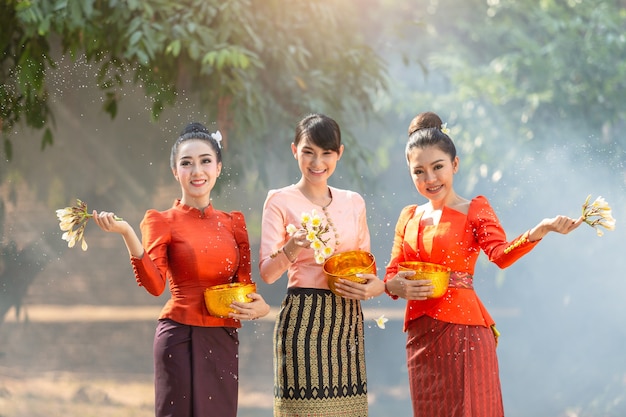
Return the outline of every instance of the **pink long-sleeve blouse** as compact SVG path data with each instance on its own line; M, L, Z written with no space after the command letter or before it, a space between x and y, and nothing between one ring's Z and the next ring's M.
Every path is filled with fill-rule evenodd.
M290 237L285 229L290 223L300 228L302 213L314 210L323 217L323 222L333 225L323 237L329 239L327 243L333 248L335 253L353 250L370 250L370 237L367 223L365 202L361 195L352 191L329 187L333 199L324 212L321 207L310 202L294 184L280 189L269 191L263 208L262 233L260 251L260 273L263 280L268 283L276 282L287 271L289 287L328 289L328 285L322 269L322 265L315 263L313 249L302 250L293 264L281 250Z

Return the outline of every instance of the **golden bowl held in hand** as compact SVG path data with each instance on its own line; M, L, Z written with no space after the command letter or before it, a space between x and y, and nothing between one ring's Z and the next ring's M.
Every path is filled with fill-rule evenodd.
M327 278L329 287L332 292L338 295L335 285L338 279L344 279L360 283L364 283L368 280L355 275L360 273L367 274L376 274L376 267L374 255L366 251L357 251L359 250L340 253L333 255L326 260L323 266L323 270Z
M449 284L450 272L450 268L437 264L425 262L411 261L401 262L398 265L398 271L416 271L415 275L407 277L405 278L412 280L430 280L434 288L433 293L427 298L437 298L441 297L445 294Z
M248 302L253 301L246 295L256 292L256 283L229 283L213 286L205 289L204 294L205 304L210 315L222 318L227 318L229 313L236 311L229 307L233 301L242 302Z

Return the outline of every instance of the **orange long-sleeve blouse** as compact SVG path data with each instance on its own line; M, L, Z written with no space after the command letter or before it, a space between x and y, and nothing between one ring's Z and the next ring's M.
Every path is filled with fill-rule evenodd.
M421 261L435 263L449 267L453 271L473 275L476 262L481 248L491 261L501 268L506 268L533 249L539 241L529 242L527 231L511 241L507 241L506 234L488 200L482 196L477 196L471 201L467 215L445 206L439 222L432 232L431 238L425 238L421 220L424 210L418 205L407 206L402 211L397 222L390 261L386 269L385 282L397 273L399 261ZM407 301L404 324L404 331L408 328L411 321L426 315L445 322L473 325L490 326L495 323L473 289L467 288L448 288L443 297L421 301L415 300Z
M165 211L148 210L140 225L145 253L142 258L130 257L137 282L151 294L157 296L161 295L168 280L171 296L161 311L159 318L167 318L183 324L210 327L240 327L241 323L236 319L214 317L208 314L204 301L204 290L210 286L234 282L251 282L251 272L249 239L243 214L235 211L228 213L214 209L211 205L202 211L182 204L180 200L176 200L172 208Z

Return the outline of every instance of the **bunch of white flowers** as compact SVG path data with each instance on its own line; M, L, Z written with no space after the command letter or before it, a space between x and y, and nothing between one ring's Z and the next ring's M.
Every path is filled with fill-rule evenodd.
M329 231L329 225L323 223L322 219L316 211L312 209L311 213L303 212L301 216L301 227L307 231L306 239L310 242L310 246L314 251L314 256L316 263L321 264L329 257L333 254L333 248L327 245L328 239L324 240L321 236ZM289 224L286 228L287 233L291 236L299 229L295 225Z
M57 217L60 223L60 229L65 232L62 237L62 239L68 242L68 247L72 248L75 246L76 242L81 241L81 246L83 251L87 250L88 246L84 238L84 233L85 227L91 215L87 213L87 205L79 199L77 199L77 205L56 210Z
M85 227L89 220L93 215L88 213L87 204L77 198L77 205L55 210L57 217L60 223L60 229L65 232L62 236L62 239L68 242L68 247L70 248L74 247L77 242L81 242L81 247L83 251L87 250L88 246L84 238ZM122 220L121 218L115 217L116 220Z
M599 196L590 204L591 195L589 195L582 207L582 215L584 222L595 228L598 236L603 236L603 231L597 226L600 226L608 230L613 231L615 228L616 221L613 217L611 208L603 197Z

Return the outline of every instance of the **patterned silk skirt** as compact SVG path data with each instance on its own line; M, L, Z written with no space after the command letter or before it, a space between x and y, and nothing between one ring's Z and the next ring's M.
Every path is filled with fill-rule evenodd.
M342 298L327 290L300 288L291 288L283 302L274 330L274 417L364 417L368 415L363 318L360 301Z
M423 315L409 325L407 343L407 358L410 387L414 417L500 417L504 415L494 334L490 328L481 326L472 326L442 322Z

